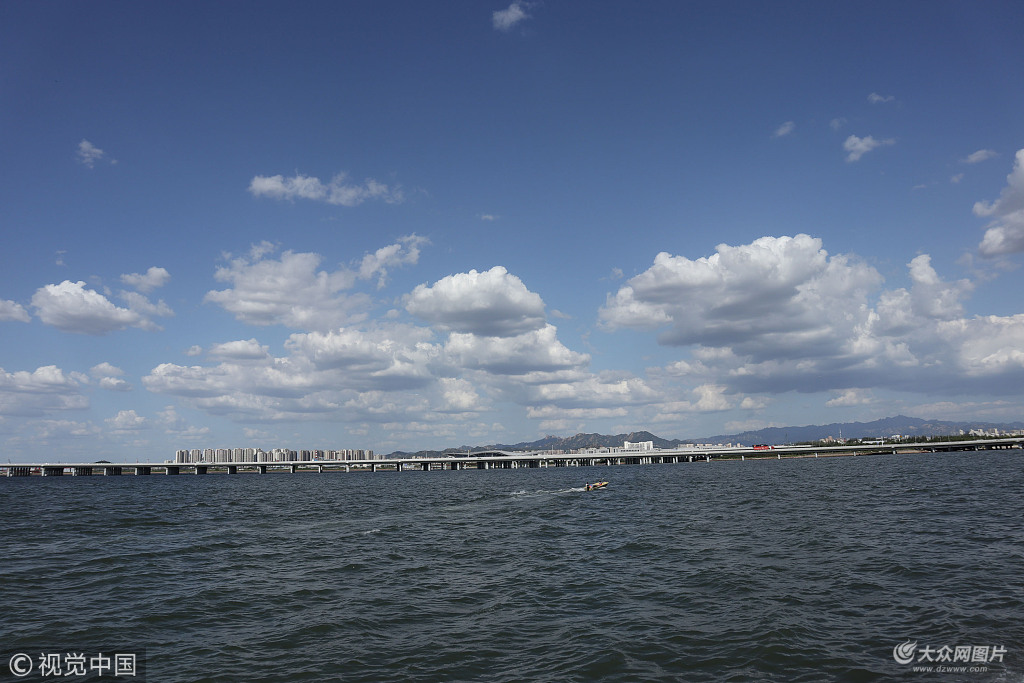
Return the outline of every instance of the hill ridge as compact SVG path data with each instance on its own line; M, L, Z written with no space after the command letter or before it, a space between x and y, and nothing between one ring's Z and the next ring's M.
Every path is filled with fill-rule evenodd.
M667 449L686 444L703 443L741 443L745 445L761 444L778 445L788 443L820 440L828 437L859 438L886 437L898 434L904 436L932 436L955 435L962 430L1007 431L1024 429L1024 422L996 423L977 421L954 421L932 420L898 415L867 422L832 423L823 425L772 427L736 433L685 439L665 439L645 430L609 435L581 432L569 437L549 435L530 442L451 447L441 451L395 452L391 456L434 456L447 453L464 453L485 450L553 450L568 451L577 449L622 446L624 441L637 442L652 441L657 448Z

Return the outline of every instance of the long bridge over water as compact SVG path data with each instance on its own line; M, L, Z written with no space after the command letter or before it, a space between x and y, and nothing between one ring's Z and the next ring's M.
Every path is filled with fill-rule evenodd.
M778 459L796 457L831 457L835 456L1012 449L1024 449L1024 436L1017 437L918 443L892 443L826 446L721 447L715 448L573 453L488 451L423 458L390 458L370 460L331 460L260 462L256 461L179 463L170 462L132 463L97 462L93 463L11 463L0 466L0 476L16 477L31 476L85 476L97 473L108 476L125 474L146 475L161 473L166 475L253 472L264 474L271 472L296 472L409 471L605 466L649 464L667 464L724 459Z

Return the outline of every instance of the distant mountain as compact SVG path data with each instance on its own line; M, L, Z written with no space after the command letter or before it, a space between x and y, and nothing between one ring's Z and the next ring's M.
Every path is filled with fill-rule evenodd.
M462 446L441 451L421 451L414 453L399 451L389 455L393 457L436 457L447 454L478 452L484 450L555 450L566 451L587 448L622 446L624 441L637 442L653 441L656 448L669 449L683 444L704 443L738 443L746 445L761 444L777 445L796 442L815 441L829 437L850 439L857 438L888 437L895 435L910 436L933 436L956 435L961 431L998 429L1002 431L1024 430L1024 422L994 423L975 421L950 421L928 420L903 416L896 416L868 422L836 423L825 425L774 427L734 434L718 435L692 439L665 439L644 431L613 435L579 433L570 437L547 436L536 441L511 444L494 444L483 446Z
M548 450L567 450L616 446L621 447L625 441L636 442L653 441L656 448L671 448L686 442L679 440L667 440L644 431L612 435L580 433L570 437L547 436L537 441L510 445L499 445L490 447L505 450L520 450L525 449Z
M976 421L969 422L928 420L903 416L896 416L868 422L838 423L822 425L775 427L735 434L710 436L696 441L713 443L728 442L750 444L767 444L776 445L788 443L820 440L830 436L836 438L856 438L889 437L894 435L911 436L932 436L955 435L961 431L968 432L973 429L988 431L995 429L1008 431L1024 429L1024 423L992 423Z
M669 449L688 442L683 440L669 440L658 437L646 431L624 434L608 435L579 433L571 437L561 437L550 435L536 441L511 444L492 444L484 446L462 446L455 448L448 448L443 451L420 451L415 453L401 452L392 453L391 457L435 457L446 454L478 452L484 450L506 450L511 451L534 450L557 450L564 451L587 448L621 447L624 441L638 442L653 441L656 448Z

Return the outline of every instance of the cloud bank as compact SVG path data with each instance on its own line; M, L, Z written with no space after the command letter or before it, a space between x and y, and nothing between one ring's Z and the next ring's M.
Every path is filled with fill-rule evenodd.
M964 316L963 302L974 289L968 280L946 281L937 274L928 255L920 255L907 264L908 288L882 289L883 279L876 270L852 256L827 254L820 240L803 234L792 237L764 237L744 246L720 245L713 255L695 260L659 253L652 266L609 296L599 315L605 329L630 328L657 332L659 343L689 352L689 357L665 368L666 373L692 382L721 384L731 393L768 393L834 391L873 387L913 391L984 392L1016 392L1013 383L1024 379L1024 354L1016 346L1024 341L1024 316Z

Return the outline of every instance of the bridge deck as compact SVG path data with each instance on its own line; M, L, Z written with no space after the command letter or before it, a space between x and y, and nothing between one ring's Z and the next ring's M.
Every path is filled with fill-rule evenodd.
M405 470L475 469L677 463L721 459L812 457L920 452L974 451L980 450L1024 448L1024 437L920 443L827 446L786 446L731 448L713 448L580 453L520 452L493 450L454 456L426 458L392 458L368 460L257 461L180 463L176 462L122 463L103 462L87 463L34 462L0 465L0 476L59 476L69 473L74 476L91 475L98 471L104 475L120 475L129 472L136 475L147 475L157 471L167 474L191 473L205 474L211 471L225 471L232 474L244 471L264 473L275 471L308 471Z

